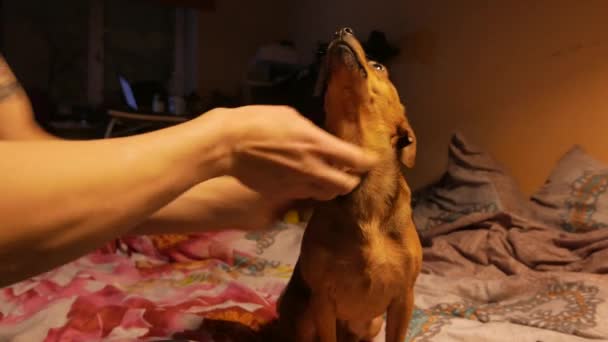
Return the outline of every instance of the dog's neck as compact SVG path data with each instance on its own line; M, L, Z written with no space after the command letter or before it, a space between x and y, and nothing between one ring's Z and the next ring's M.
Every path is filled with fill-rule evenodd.
M380 155L380 162L364 176L359 186L349 194L331 201L328 205L342 211L348 216L348 220L354 220L357 226L365 225L370 222L387 222L398 208L401 204L410 202L410 191L404 179L400 169L400 163L395 147L390 145L390 140L377 139L377 137L385 134L382 124L372 121L364 122L355 107L344 108L335 115L326 116L325 128L333 134L344 140ZM387 225L380 224L380 229L391 229ZM353 115L346 115L347 109L354 111ZM373 114L367 116L374 118Z
M384 221L391 215L398 200L403 200L400 196L408 195L403 193L403 179L399 169L397 160L390 158L386 158L364 176L361 183L352 193L347 196L353 211L359 221L379 220Z
M364 176L359 186L349 194L324 203L320 203L316 210L335 212L331 216L336 220L332 228L336 234L345 234L365 240L372 234L378 233L401 237L400 227L402 214L407 208L403 203L409 203L410 192L400 172L397 159L391 160L387 158Z

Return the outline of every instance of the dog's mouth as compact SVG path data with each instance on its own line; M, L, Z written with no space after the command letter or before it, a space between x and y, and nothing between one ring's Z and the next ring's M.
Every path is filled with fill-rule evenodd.
M355 48L346 41L342 39L338 39L331 44L328 50L328 62L329 72L331 72L332 65L334 68L343 66L354 72L360 72L363 77L367 78L367 72Z
M368 71L365 67L366 62L363 60L365 53L359 54L356 46L358 43L353 34L342 35L333 40L329 45L325 54L324 61L321 66L317 80L314 93L315 96L322 96L326 90L331 75L339 70L348 72L354 76L358 76L362 79L366 79L368 75Z

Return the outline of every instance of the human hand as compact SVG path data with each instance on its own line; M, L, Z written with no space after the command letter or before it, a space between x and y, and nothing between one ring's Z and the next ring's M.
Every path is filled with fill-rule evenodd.
M360 183L360 176L369 170L375 162L375 157L356 146L343 141L317 127L291 108L282 106L248 106L232 109L218 109L211 112L212 115L224 115L230 123L227 127L230 133L227 142L232 146L227 169L227 174L238 179L246 186L266 196L280 193L283 199L307 199L327 200L350 192Z

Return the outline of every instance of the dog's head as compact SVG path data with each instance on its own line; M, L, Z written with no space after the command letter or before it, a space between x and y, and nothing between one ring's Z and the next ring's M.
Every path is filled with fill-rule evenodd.
M331 133L343 139L384 155L392 150L406 167L414 167L416 152L416 138L407 118L405 108L401 101L397 91L389 78L388 71L385 66L367 58L362 46L349 28L343 28L335 33L335 38L329 45L326 58L325 73L325 110L326 114L325 127Z

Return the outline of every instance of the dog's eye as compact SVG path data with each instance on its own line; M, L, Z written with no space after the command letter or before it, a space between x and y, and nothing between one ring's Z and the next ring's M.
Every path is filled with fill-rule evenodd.
M384 71L385 67L381 64L376 62L373 62L372 65L373 68L379 71Z
M400 149L404 148L412 144L413 142L413 137L408 134L404 136L399 138L397 142L397 148Z

